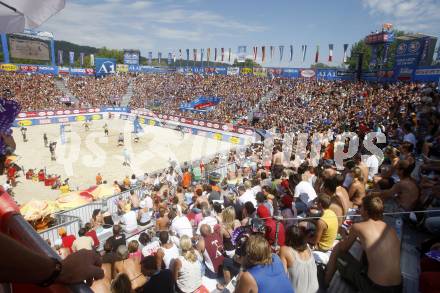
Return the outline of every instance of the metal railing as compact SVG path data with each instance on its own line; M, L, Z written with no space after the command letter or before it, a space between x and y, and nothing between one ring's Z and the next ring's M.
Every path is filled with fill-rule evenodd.
M76 235L79 230L81 226L81 222L80 218L73 216L66 215L60 214L55 214L56 220L58 224L45 230L39 232L39 235L45 240L49 240L53 246L60 237L58 233L58 228L64 228L69 235L71 234Z

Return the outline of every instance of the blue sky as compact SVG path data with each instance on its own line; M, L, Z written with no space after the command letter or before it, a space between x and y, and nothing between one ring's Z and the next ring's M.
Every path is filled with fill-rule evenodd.
M56 39L71 41L82 45L103 46L120 49L125 48L140 49L143 56L149 51L153 51L155 57L160 50L163 56L180 48L211 48L211 60L214 53L213 47L231 48L234 54L240 45L246 45L248 54L252 54L252 46L259 46L266 46L266 57L269 51L268 46L272 45L276 47L274 60L266 60L265 66L307 66L314 62L315 47L320 44L320 61L327 61L329 42L334 44L334 64L341 64L343 43L352 44L370 32L379 28L383 22L391 22L398 29L440 36L440 0L347 0L325 1L275 0L271 1L229 0L216 1L212 0L100 0L66 0L66 8L43 25L40 29L54 32ZM307 44L308 50L306 61L302 63L300 50L302 44ZM278 45L284 45L284 62L279 62ZM290 44L294 45L294 62L288 62Z

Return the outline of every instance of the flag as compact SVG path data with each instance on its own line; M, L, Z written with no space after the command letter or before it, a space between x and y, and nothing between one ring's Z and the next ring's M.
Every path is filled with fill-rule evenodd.
M190 56L190 49L186 49L186 57L187 55L186 59L188 63L189 62Z
M224 62L224 55L225 51L224 53L224 48L221 48L221 62Z
M284 46L282 45L280 45L279 47L280 59L280 63L282 61L283 57Z
M214 61L217 62L217 48L215 48L214 51Z
M272 61L274 53L274 47L272 46L270 46L270 53L271 61Z
M208 64L210 61L210 57L211 49L209 48L207 48L207 60Z
M436 61L440 61L440 46L437 48L437 52Z
M255 46L253 48L254 62L256 62L258 53L258 48L259 47Z
M160 66L162 55L162 53L160 52L158 52L158 62Z
M290 45L290 62L294 61L293 60L293 45Z
M266 49L265 46L262 46L261 51L262 49L262 63L266 62L265 61L266 50L264 49Z
M84 52L81 52L80 55L80 66L83 67L84 63Z
M307 50L307 45L302 45L302 62L305 62Z
M200 51L201 56L200 57L201 62L203 62L204 56L204 48L201 48Z
M90 65L93 66L94 66L94 54L90 54Z
M74 53L75 52L71 51L69 53L69 64L72 65L74 64Z
M245 62L246 56L247 47L245 46L238 46L237 55L238 55L237 58L237 62Z
M331 62L332 62L333 58L333 49L334 45L333 44L329 44L329 54L328 61Z
M58 61L59 65L63 65L63 52L62 50L58 50Z
M344 44L343 46L344 52L343 57L343 61L345 64L348 60L347 59L347 54L348 46L349 46L348 44Z
M315 57L315 63L318 63L319 59L319 45L317 45L317 47Z
M152 63L153 53L151 50L149 53L148 51L148 65L150 65L151 67Z
M182 60L182 49L179 49L179 60Z
M197 60L197 49L193 49L193 61L196 62Z
M231 54L232 50L233 49L229 48L228 57L228 62L231 62Z
M168 65L171 65L172 61L172 53L170 52L168 53L168 57L167 61Z
M176 56L177 56L175 52L172 53L173 62L176 63L176 58L177 60Z

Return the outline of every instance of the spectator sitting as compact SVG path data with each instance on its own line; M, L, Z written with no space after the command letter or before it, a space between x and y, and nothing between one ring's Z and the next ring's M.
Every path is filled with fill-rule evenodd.
M72 251L75 252L81 250L81 249L92 250L94 245L94 242L92 238L88 236L86 236L86 232L87 232L86 228L80 228L78 232L79 238L78 238L73 242L72 247Z
M183 237L181 236L186 235L191 238L193 237L193 229L191 223L188 218L184 215L178 216L175 211L171 211L168 215L169 218L171 222L171 230L175 232L178 237Z
M212 231L213 230L214 230L215 225L219 224L218 223L217 218L211 215L211 210L208 204L204 202L201 206L202 208L202 214L203 218L198 225L198 227L196 233L196 234L200 235L200 227L204 224L206 224L210 226Z
M64 228L59 228L58 231L59 236L61 237L62 243L62 247L67 248L72 252L72 247L73 243L76 239L77 238L73 235L67 235L66 229Z
M169 241L169 233L166 231L161 231L159 234L159 238L161 246L157 251L157 258L158 266L160 266L162 262L162 260L165 265L165 269L169 269L171 265L171 262L179 256L179 251L176 245L173 243Z
M137 221L137 216L135 211L129 208L131 207L129 205L125 207L125 212L122 217L121 220L121 222L123 226L124 231L127 233L131 233L137 230L138 226Z
M160 270L157 266L157 262L154 256L149 255L142 260L141 265L141 270L144 275L149 278L147 283L137 292L150 293L175 293L174 287L175 283L171 271L167 269Z
M140 226L144 226L148 225L151 221L151 214L148 207L147 208L146 200L142 200L139 204L140 210L139 208L138 215L138 223Z
M205 276L211 279L216 279L221 271L220 268L222 264L224 259L223 252L224 251L223 244L223 239L219 229L221 229L219 225L216 225L214 231L212 231L210 226L206 224L203 224L200 229L200 232L202 237L199 241L197 245L197 250L203 255L204 261L205 266L206 264Z
M113 251L112 242L111 238L110 238L106 240L103 247L104 253L101 257L101 260L103 264L111 264L111 266L113 266L115 262L120 260L117 256L117 254Z
M93 228L92 230L92 225L90 223L86 223L84 227L86 230L87 231L85 235L90 237L93 239L94 245L93 243L94 248L98 248L100 243L95 230Z
M316 231L312 240L311 239L311 243L315 248L317 250L324 252L331 250L333 246L337 235L338 229L338 220L336 214L331 210L329 208L331 204L331 197L326 194L321 194L318 198L318 208L323 211L321 217L317 220L316 225Z
M190 238L185 235L181 237L180 242L181 254L174 262L172 269L173 274L176 285L179 292L189 293L197 291L202 285L202 270L201 263L199 262L197 253L194 249Z
M276 239L277 223L270 215L269 211L265 205L260 205L257 210L257 214L260 219L263 219L264 222L266 227L266 231L265 236L268 241L270 245L277 245L281 246L285 245L285 232L283 223L281 222L278 223L278 241L276 244Z
M124 273L119 273L116 277L111 283L111 293L128 293L132 292L132 284L128 275Z
M104 223L104 220L103 215L100 209L94 209L92 213L92 217L90 221L91 226L93 229L97 229L101 227Z
M272 254L270 246L267 240L260 234L255 234L250 236L246 243L246 260L245 265L246 271L242 273L236 286L235 293L256 292L273 292L294 293L294 291L284 269L279 257L275 254Z
M280 250L280 258L284 266L285 271L288 273L290 281L296 293L316 293L319 289L319 285L317 275L317 267L312 252L308 246L307 241L307 234L303 228L303 227L292 226L287 229L286 236L286 246L282 246Z
M117 249L117 254L121 261L116 262L114 266L116 273L126 273L129 278L131 282L131 286L133 290L137 289L145 284L146 280L145 276L141 273L141 269L139 260L133 259L128 258L129 254L127 247L124 245L120 245Z
M139 249L139 243L137 240L133 240L128 243L129 258L134 259L140 262L142 255L141 251Z
M159 240L155 240L157 239L157 237L154 241L148 233L141 233L139 240L143 246L142 251L143 258L151 255L156 255L157 251L160 247L160 243ZM142 239L141 237L142 235Z
M113 228L113 236L111 236L108 240L110 241L113 252L116 252L117 248L121 245L125 245L126 243L125 234L121 234L122 230L122 227L119 225L114 225Z

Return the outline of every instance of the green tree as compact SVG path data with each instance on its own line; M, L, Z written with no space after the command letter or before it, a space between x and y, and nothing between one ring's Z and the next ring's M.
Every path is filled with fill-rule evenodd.
M333 66L327 65L323 63L314 63L316 64L312 64L311 67L312 68L328 69L332 69L337 68L337 66Z
M236 60L235 58L233 65L231 66L236 67L245 67L250 68L257 67L261 67L261 65L255 62L251 59L245 59L245 62L238 62L237 58Z

